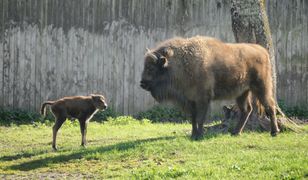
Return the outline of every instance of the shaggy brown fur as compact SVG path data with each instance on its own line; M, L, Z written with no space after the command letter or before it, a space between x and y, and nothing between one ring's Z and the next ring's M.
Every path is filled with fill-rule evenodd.
M181 107L192 115L192 138L199 138L204 134L203 126L210 101L215 100L235 98L240 110L243 112L233 134L240 134L252 110L250 94L254 94L263 106L266 113L271 118L271 133L273 137L279 132L275 112L275 102L272 93L272 89L271 66L267 50L260 46L255 44L247 44L243 43L239 44L224 43L216 39L208 37L197 36L188 39L180 38L171 39L164 42L154 49L147 52L145 56L144 69L142 74L141 87L150 92L157 101L171 101Z
M59 129L67 118L75 118L79 120L82 139L81 145L84 146L86 145L86 140L87 124L89 121L98 110L103 110L107 108L107 104L106 104L104 96L97 94L92 94L89 96L79 96L65 97L56 101L47 101L42 104L41 109L41 114L45 116L46 112L46 105L51 105L51 110L56 119L55 125L53 127L53 137L52 148L57 151L56 143L56 139L57 133Z

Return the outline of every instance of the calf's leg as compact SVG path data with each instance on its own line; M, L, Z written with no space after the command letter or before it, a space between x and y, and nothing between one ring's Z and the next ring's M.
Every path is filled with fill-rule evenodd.
M235 128L232 133L232 135L240 135L245 126L250 115L252 111L251 101L250 96L250 91L245 91L241 96L236 99L237 104L241 112L241 115L239 120Z
M52 148L55 150L57 150L56 143L57 133L59 129L62 125L66 119L66 117L64 116L60 116L56 118L56 122L52 129L53 129L53 137Z
M81 134L82 138L81 139L81 146L84 146L85 148L86 144L86 140L87 128L88 122L86 118L81 118L79 119Z

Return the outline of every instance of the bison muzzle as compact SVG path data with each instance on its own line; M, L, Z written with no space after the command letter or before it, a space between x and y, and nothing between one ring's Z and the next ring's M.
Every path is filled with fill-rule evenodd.
M267 115L271 121L271 135L275 136L279 131L276 118L275 109L276 102L273 97L273 90L271 66L269 55L266 49L256 44L234 43L224 43L216 39L208 37L197 36L188 39L180 38L174 38L163 42L156 48L148 51L145 55L144 64L140 86L144 89L150 92L153 97L159 102L166 101L170 101L179 106L185 111L191 114L192 120L192 139L200 138L204 133L203 123L204 124L209 105L211 100L235 99L242 113L238 123L232 134L240 134L244 127L252 111L251 99L251 95L254 95L263 107Z

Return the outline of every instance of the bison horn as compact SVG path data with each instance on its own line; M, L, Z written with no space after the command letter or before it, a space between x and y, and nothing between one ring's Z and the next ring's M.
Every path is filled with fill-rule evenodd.
M158 60L158 57L152 53L149 53L149 54L153 59Z
M152 52L148 52L149 56L150 56L156 61L158 61L158 57L153 53Z

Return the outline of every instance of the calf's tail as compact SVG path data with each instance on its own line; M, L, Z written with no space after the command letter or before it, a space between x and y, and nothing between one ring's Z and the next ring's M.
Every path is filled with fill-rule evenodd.
M54 101L46 101L42 104L40 112L43 116L46 116L46 105L51 105L55 103Z

